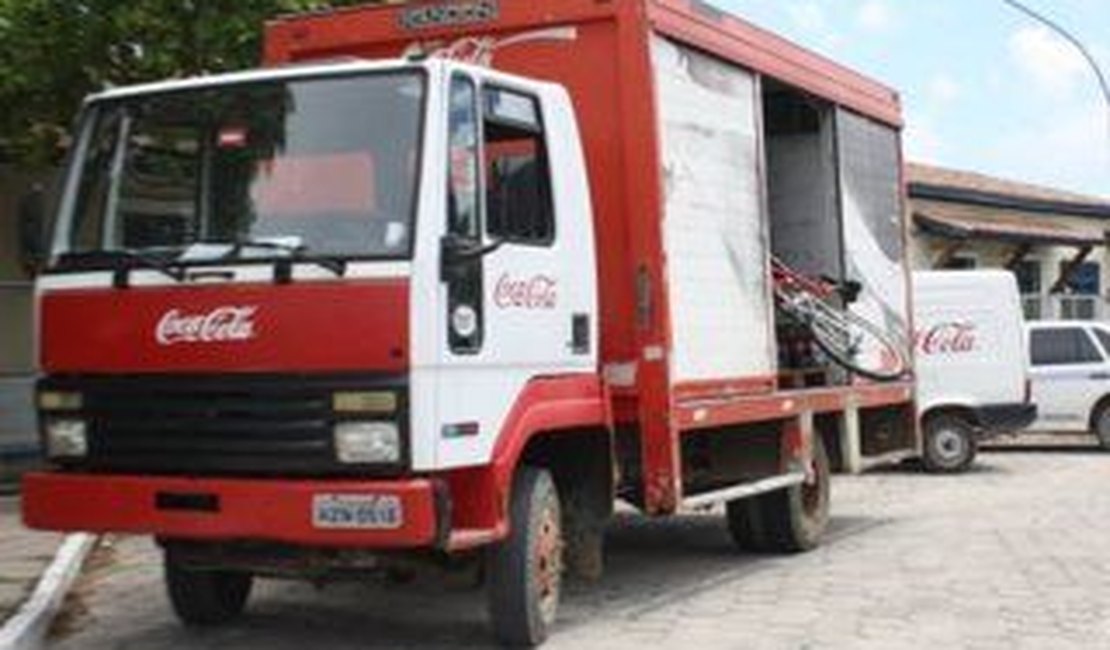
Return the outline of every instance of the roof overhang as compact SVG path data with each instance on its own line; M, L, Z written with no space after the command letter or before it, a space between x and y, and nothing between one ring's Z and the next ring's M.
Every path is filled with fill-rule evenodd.
M1040 214L979 208L939 202L914 201L913 222L924 232L943 238L957 240L987 240L1018 244L1034 244L1084 247L1091 246L1101 246L1107 243L1108 232L1096 227L1085 227L1063 223L1051 216Z

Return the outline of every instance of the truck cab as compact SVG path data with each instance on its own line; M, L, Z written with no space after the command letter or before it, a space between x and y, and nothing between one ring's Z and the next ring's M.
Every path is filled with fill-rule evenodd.
M527 440L501 436L514 428L607 428L597 367L597 295L589 193L573 111L562 87L442 59L295 66L120 89L89 98L85 107L61 203L49 268L37 284L43 376L37 394L44 448L56 470L27 478L25 517L33 527L154 533L178 559L204 539L234 537L349 548L416 547L463 550L507 534L499 484L475 467L511 472ZM211 619L203 604L175 602L186 619Z

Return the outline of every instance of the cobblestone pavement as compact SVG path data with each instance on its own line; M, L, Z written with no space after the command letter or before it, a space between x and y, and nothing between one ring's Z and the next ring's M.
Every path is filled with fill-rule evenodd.
M32 532L22 527L19 515L19 500L14 497L0 497L0 625L12 615L34 586L38 577L51 561L62 536L50 533Z
M904 470L835 479L832 529L825 546L806 555L783 557L745 555L733 552L719 516L688 516L669 521L618 520L610 535L606 578L592 587L575 586L564 602L557 630L546 648L813 648L930 648L1007 649L1110 648L1110 479L1110 456L1089 449L1038 453L1003 451L984 454L970 475L937 477ZM157 650L177 648L335 648L480 646L488 643L480 592L444 590L435 583L420 583L402 588L360 584L337 585L318 591L311 586L278 582L262 582L243 621L229 628L197 632L183 630L174 622L162 593L156 552L147 540L120 540L115 562L99 570L87 584L86 611L53 646L60 649L140 648Z

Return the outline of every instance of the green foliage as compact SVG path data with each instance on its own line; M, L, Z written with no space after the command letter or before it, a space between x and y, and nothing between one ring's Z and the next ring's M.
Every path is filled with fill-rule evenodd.
M335 6L357 4L358 0L323 2L309 0L21 0L0 0L0 107L0 155L30 168L56 162L77 109L85 95L113 86L256 66L261 48L263 21L278 14Z

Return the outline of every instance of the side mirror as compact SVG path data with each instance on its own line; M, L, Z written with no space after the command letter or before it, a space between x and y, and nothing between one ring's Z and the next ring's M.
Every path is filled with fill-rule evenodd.
M36 273L44 264L48 254L48 242L45 194L41 187L36 187L21 197L18 206L18 230L19 252L23 266L32 274Z

